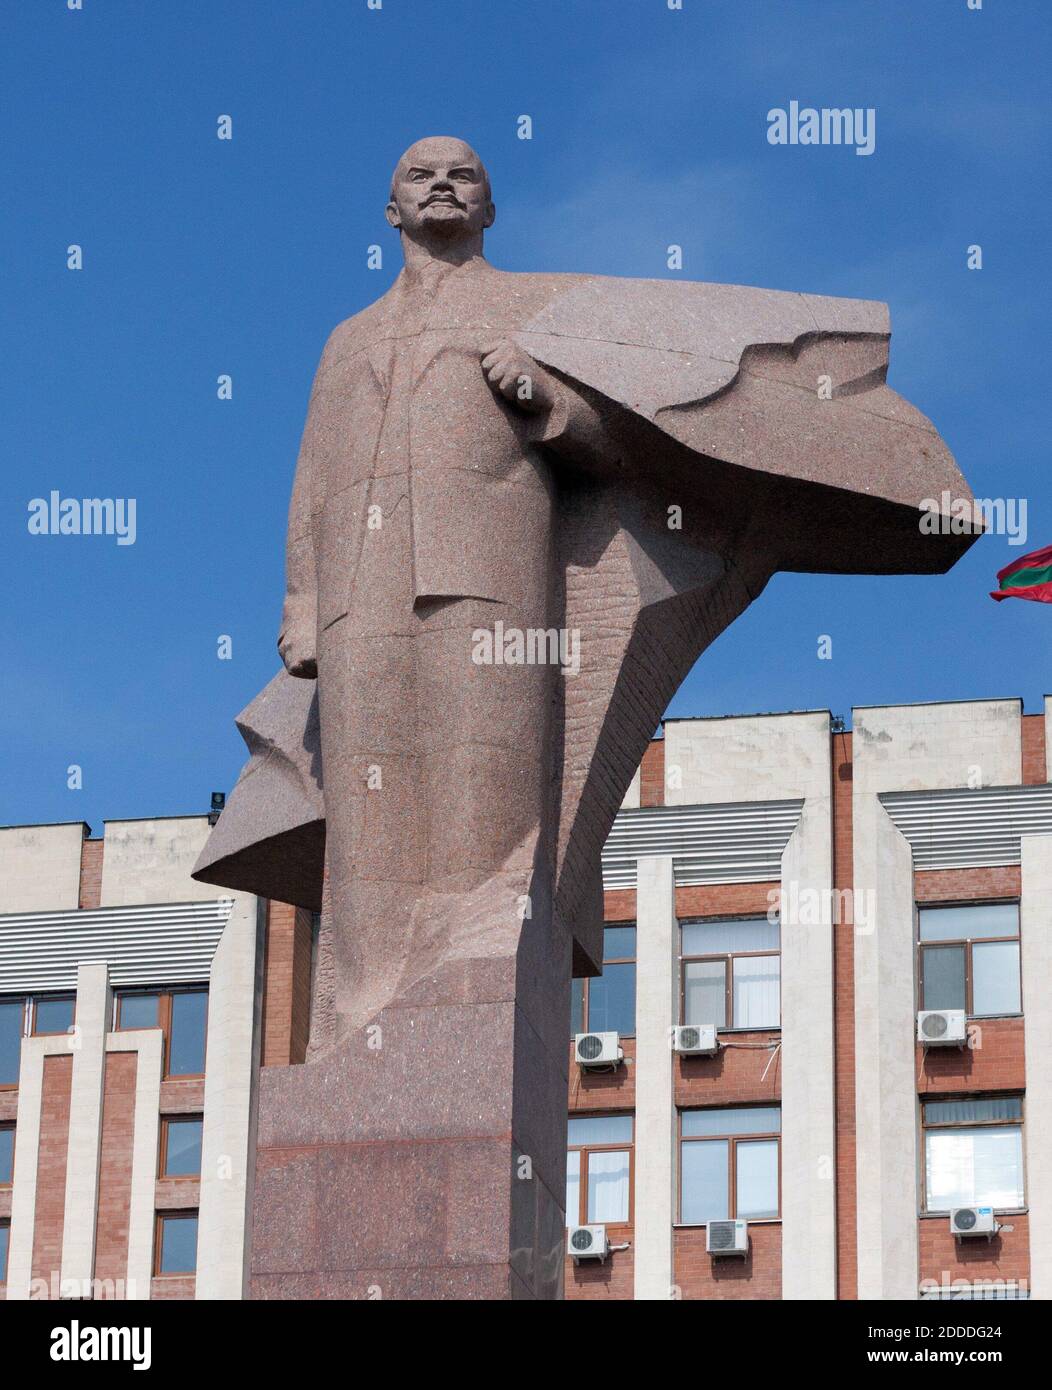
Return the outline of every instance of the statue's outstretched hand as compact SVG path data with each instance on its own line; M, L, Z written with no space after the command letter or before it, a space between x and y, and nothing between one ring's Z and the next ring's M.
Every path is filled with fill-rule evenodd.
M278 650L284 665L290 675L305 679L317 679L317 664L312 641L305 641L295 628L288 628L279 635Z
M556 380L511 340L504 338L483 347L481 361L483 373L492 389L511 405L525 414L541 414L550 411L555 403L557 390Z

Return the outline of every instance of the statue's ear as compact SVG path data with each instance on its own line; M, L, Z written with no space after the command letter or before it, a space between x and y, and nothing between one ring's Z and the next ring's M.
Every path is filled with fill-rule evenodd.
M388 203L385 209L385 216L389 225L394 228L400 228L401 224L401 218L396 204L393 201Z
M493 225L496 215L495 205L490 201L487 205L483 221L483 228L487 229Z

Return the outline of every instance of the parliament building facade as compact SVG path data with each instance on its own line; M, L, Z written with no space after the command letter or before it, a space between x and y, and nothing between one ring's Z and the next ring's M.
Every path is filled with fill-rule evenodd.
M568 1036L567 1299L798 1299L1049 1298L1052 1294L1052 706L1027 716L1016 699L855 708L850 733L826 711L667 721L647 750L604 851L605 941L603 976L576 982ZM241 1298L249 1243L253 1118L258 1068L302 1064L307 1048L315 923L311 912L195 883L189 874L210 830L208 816L108 822L98 838L82 822L0 828L0 1293L8 1298Z

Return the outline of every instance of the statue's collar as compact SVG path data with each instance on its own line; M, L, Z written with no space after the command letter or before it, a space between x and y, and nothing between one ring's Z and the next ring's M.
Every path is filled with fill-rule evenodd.
M488 262L480 254L461 262L450 262L435 258L416 265L403 267L397 282L405 291L415 291L419 290L432 291L451 276L469 273L488 266Z

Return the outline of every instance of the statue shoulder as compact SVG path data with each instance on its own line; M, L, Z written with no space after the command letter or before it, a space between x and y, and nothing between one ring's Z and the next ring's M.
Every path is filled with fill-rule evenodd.
M319 381L334 367L369 347L386 334L390 311L390 289L374 302L338 323L330 333L325 345L318 368L317 377Z

